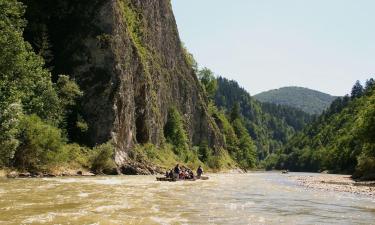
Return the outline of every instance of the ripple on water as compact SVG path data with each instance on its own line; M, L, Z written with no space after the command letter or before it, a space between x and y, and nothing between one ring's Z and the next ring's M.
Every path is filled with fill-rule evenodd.
M48 223L52 222L56 215L56 213L46 213L48 214L43 214L35 216L32 216L26 219L21 223L25 224L29 224L36 223L41 224Z
M130 208L128 204L124 204L120 205L108 205L96 207L93 211L94 212L99 212L97 213L106 212L115 212L115 211L124 209L128 209Z
M87 193L80 193L76 196L83 198L86 198L90 195Z
M184 182L156 182L154 177L101 177L79 178L57 178L0 183L0 191L7 193L0 198L0 211L7 207L11 206L5 214L13 216L6 217L0 213L0 221L11 224L63 224L68 221L74 224L117 224L128 222L138 224L265 224L331 224L336 221L345 224L371 223L375 220L374 199L364 198L353 195L336 194L320 191L314 191L290 184L284 181L287 177L276 174L263 174L233 175L210 175L210 181Z
M169 217L155 216L151 216L150 219L154 222L158 223L159 224L177 224L175 223L182 224L188 224L189 221L188 220L177 216L178 217Z
M69 218L69 220L70 222L76 220L81 217L88 213L81 210L77 211L79 212L72 212L68 213L60 212L53 212L31 216L28 218L22 221L22 224L50 224L58 218L61 218L66 221L67 220L62 218Z

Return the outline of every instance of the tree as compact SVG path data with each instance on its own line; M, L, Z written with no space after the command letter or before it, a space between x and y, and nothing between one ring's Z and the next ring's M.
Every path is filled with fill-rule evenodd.
M26 114L31 114L35 113L43 119L56 123L60 115L59 104L57 95L53 87L50 74L47 69L43 69L44 63L42 58L34 53L30 45L24 41L22 35L25 22L22 18L24 11L23 5L15 0L0 0L0 56L0 113L2 112L12 104L19 102Z
M22 109L20 104L14 103L16 104L12 104L0 114L0 167L10 166L17 148L19 145L19 140L17 139L19 132L19 124L21 119L22 113Z
M51 65L52 62L54 57L53 58L53 53L51 49L52 47L49 39L47 26L45 24L42 23L38 24L34 24L33 30L34 28L36 31L35 33L39 35L35 35L35 38L32 44L34 48L38 55L42 57L47 65ZM52 66L48 68L51 70L54 68Z
M198 70L198 64L195 59L194 57L188 50L185 46L183 42L182 45L183 52L185 56L185 58L190 67L194 70L195 74L196 73L200 72Z
M22 114L35 114L52 124L58 124L61 114L60 106L58 97L51 80L51 75L48 70L43 68L44 64L43 59L34 53L30 45L24 41L22 34L25 24L23 17L25 10L24 6L16 0L0 0L0 93L0 164L5 165L9 165L20 142L17 137L20 131L19 126Z
M76 82L70 79L69 76L65 75L59 75L58 79L56 83L56 91L57 91L61 106L64 108L71 107L69 106L74 106L78 97L82 96L83 94L80 89Z
M183 120L180 114L176 108L172 107L169 111L168 118L167 122L164 128L164 135L168 143L172 144L175 148L175 153L181 153L177 150L186 150L188 147L188 138L186 132L184 128Z
M237 102L235 102L231 110L230 115L230 121L232 122L241 117L240 108L240 104Z
M247 130L244 126L242 120L238 118L239 119L235 119L232 123L233 128L239 141L238 150L235 155L236 160L242 168L246 168L245 169L254 167L256 163L256 148Z
M55 85L55 89L58 95L61 113L60 123L60 127L67 129L69 133L74 133L74 131L80 128L85 128L81 130L87 131L88 127L86 123L78 113L75 108L77 101L83 94L76 82L72 80L66 75L59 75L58 79Z
M375 80L372 78L371 78L367 80L365 86L365 92L370 92L373 88L375 84Z
M368 143L375 144L375 95L373 95L368 102L365 109L362 111L356 124L358 124L357 127L357 131L362 139L364 141Z
M217 89L218 88L217 81L212 71L211 70L207 68L204 68L198 72L198 77L205 90L210 97L212 97L214 96Z
M200 145L198 151L199 155L198 156L199 160L203 162L207 162L208 159L210 155L210 151L207 141L203 141Z
M351 97L352 99L360 97L363 95L364 89L360 82L360 81L357 80L355 84L352 89L351 93Z

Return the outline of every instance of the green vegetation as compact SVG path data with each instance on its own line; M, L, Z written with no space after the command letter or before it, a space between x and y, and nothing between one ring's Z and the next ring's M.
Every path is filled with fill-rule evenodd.
M23 40L22 33L25 22L22 18L24 11L24 7L16 1L8 1L2 0L0 3L1 8L0 27L2 31L0 35L0 67L1 72L0 87L1 92L0 99L0 113L4 112L7 108L13 104L21 104L23 112L28 114L35 113L43 119L50 121L51 123L58 124L61 116L57 94L54 89L51 80L51 76L49 72L43 68L43 59L36 55L29 44Z
M254 96L258 101L272 103L280 105L285 105L293 107L301 110L310 114L321 114L324 110L328 108L332 102L336 97L317 91L305 88L299 87L286 87L261 93Z
M280 150L274 155L269 156L264 165L270 169L274 168L279 169L288 169L294 171L318 171L327 170L337 173L354 173L356 178L370 179L374 179L374 131L375 123L374 119L375 112L374 101L375 97L374 84L372 79L367 82L365 89L357 83L353 88L352 97L346 96L335 100L327 111L326 111L300 133L294 136L286 145L281 152Z
M236 162L238 166L244 169L250 169L256 167L257 157L256 148L253 141L244 125L245 121L240 112L240 106L238 102L235 102L230 112L226 114L225 111L218 110L214 102L214 98L218 91L218 81L215 77L213 72L207 68L198 71L198 77L205 91L209 97L209 108L210 114L215 120L218 126L225 138L225 146L229 156ZM199 149L200 155L200 159L204 161L211 158L211 152L207 150L207 143L202 143Z
M229 115L225 115L225 112L218 110L215 106L211 104L210 109L210 113L215 119L220 129L224 135L225 139L226 148L228 152L230 157L237 163L237 165L244 169L250 169L255 167L257 162L256 148L252 139L243 124L243 117L239 114L234 113L236 110L235 106ZM236 116L233 115L236 114Z
M198 77L204 89L208 96L213 97L218 87L217 85L217 81L213 73L210 69L206 68L202 68L204 69L198 71Z
M82 118L72 119L75 115L75 106L82 94L77 84L66 75L58 75L55 83L53 83L50 71L45 68L44 61L41 55L46 55L47 53L37 55L29 44L23 38L23 33L26 22L23 18L25 10L24 6L16 0L0 0L0 46L0 102L0 168L11 167L32 172L51 171L60 166L91 169L100 173L109 168L109 161L112 157L113 149L109 150L106 145L91 149L74 144L68 144L67 135L71 129L76 129L76 126L83 130L87 129L87 125ZM70 127L69 122L75 125Z
M53 87L49 72L43 68L43 60L33 52L30 45L23 40L22 34L25 21L21 18L24 12L24 8L21 4L14 0L9 1L0 0L0 28L2 31L0 35L0 75L0 88L1 92L0 99L0 130L2 131L0 135L1 153L0 166L7 166L11 164L19 147L25 144L18 138L21 132L21 128L26 119L24 114L35 114L51 124L58 125L61 119L61 110L58 97Z
M295 108L289 106L283 105L279 105L271 103L261 103L261 107L263 112L267 113L276 118L284 120L287 125L291 127L296 131L300 131L308 124L312 122L315 117L305 112Z
M311 116L299 110L285 106L279 106L272 104L262 104L251 97L249 93L238 85L238 83L234 81L230 81L219 76L217 79L218 88L214 97L215 104L226 114L232 114L228 116L233 120L239 113L242 117L242 123L254 141L256 146L259 161L264 159L270 154L280 149L289 139L295 132L300 130L313 119Z
M147 158L153 161L158 160L161 164L170 166L178 162L185 164L194 168L200 165L206 165L206 168L215 169L224 169L233 167L236 163L227 155L225 149L217 154L214 153L213 149L209 148L208 143L205 141L198 146L189 147L189 143L188 136L184 127L184 122L180 114L176 108L172 107L169 112L168 120L164 129L164 134L168 144L167 144L162 147L160 152L156 151L152 154L150 154L149 148L145 147ZM245 168L250 168L254 166L254 164L248 166Z
M20 123L19 129L18 140L21 142L15 154L15 165L23 170L36 171L43 171L47 170L47 166L60 163L64 160L62 156L62 150L64 145L64 141L60 130L50 125L43 122L39 117L35 115L29 116L24 116Z
M176 108L172 107L169 111L168 118L167 122L164 128L164 135L168 143L172 144L175 148L174 153L178 154L187 150L188 146L188 138L186 132L184 128L184 123L182 118L180 114Z
M141 18L141 14L136 11L133 7L131 2L128 0L121 0L119 2L123 12L124 18L124 23L125 21L130 32L130 35L138 53L138 54L143 62L144 65L147 65L146 61L148 57L148 51L146 47L142 45L142 36L144 32L144 28L142 19Z
M114 147L111 143L107 143L98 146L94 148L92 152L89 154L91 154L90 158L91 162L91 170L97 174L116 174L116 166L113 160L114 156Z

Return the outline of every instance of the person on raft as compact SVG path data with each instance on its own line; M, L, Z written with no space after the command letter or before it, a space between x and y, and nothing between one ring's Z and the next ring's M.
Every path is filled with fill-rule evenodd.
M178 179L180 175L180 170L181 172L179 165L180 164L177 164L174 169L173 179L174 177L174 179Z
M173 170L169 170L171 171L166 171L165 177L168 178L174 179L173 178Z
M203 172L203 168L200 166L202 165L200 165L197 170L197 177L200 178L202 176Z

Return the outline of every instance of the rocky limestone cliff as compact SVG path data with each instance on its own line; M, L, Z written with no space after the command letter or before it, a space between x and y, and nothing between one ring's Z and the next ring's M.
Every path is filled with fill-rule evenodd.
M48 37L54 57L49 64L53 67L53 74L69 74L76 79L85 94L82 104L82 113L89 126L89 141L92 145L103 143L112 139L116 147L115 162L120 166L126 165L129 161L128 154L135 144L153 143L158 146L164 142L163 128L166 123L169 107L176 107L184 117L186 126L192 145L198 145L203 141L207 141L210 146L217 150L224 146L223 138L213 120L207 113L207 101L200 86L195 73L187 61L181 43L171 5L170 0L82 0L78 1L70 0L63 1L55 0L23 0L29 8L27 14L30 20L26 33L26 38L37 47L37 39L42 39L44 34ZM37 25L41 21L45 21L43 26Z

